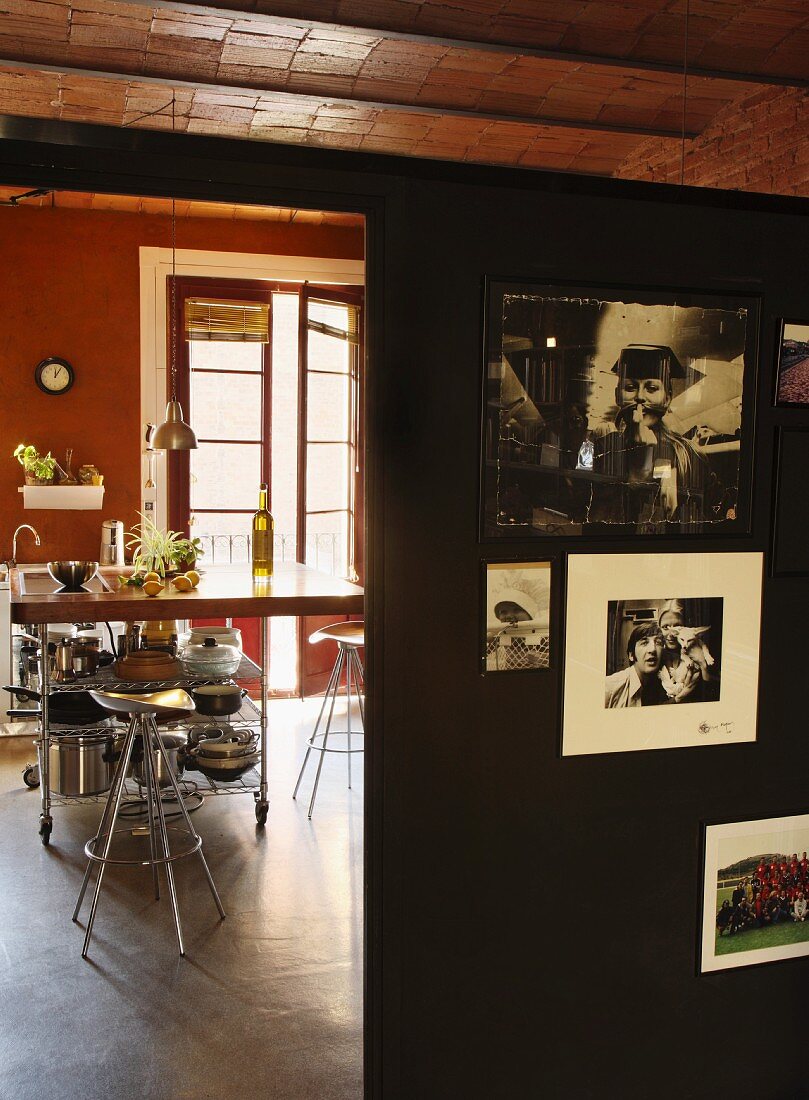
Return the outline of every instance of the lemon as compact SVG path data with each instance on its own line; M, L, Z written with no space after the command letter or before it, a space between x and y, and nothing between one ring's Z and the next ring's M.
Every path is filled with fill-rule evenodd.
M162 579L159 574L155 571L150 571L145 574L143 578L144 582L161 582Z
M185 575L190 582L193 588L196 588L200 581L200 577L199 573L195 570L189 570Z
M174 578L173 583L175 589L180 592L188 592L192 590L193 586L189 578L183 574Z
M158 581L152 580L147 580L143 586L143 590L147 596L152 597L159 595L164 590L164 585Z

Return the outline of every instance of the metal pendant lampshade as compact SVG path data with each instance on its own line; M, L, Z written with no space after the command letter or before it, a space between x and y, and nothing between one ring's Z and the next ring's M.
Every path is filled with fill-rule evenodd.
M196 436L192 428L184 421L182 407L175 397L167 403L164 422L157 427L151 439L152 448L162 450L183 450L196 449L198 445Z
M189 450L198 448L197 438L192 428L184 420L182 407L177 398L177 324L176 301L176 202L172 196L171 205L171 244L172 266L170 286L170 368L171 389L170 398L167 404L164 422L157 427L150 441L151 448L157 450ZM175 133L175 97L172 96L171 104L172 116L172 133Z

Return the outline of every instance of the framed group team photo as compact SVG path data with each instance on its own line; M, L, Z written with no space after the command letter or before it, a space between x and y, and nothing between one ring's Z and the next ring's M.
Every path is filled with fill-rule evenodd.
M809 956L809 814L804 814L705 826L704 868L700 969L704 973Z
M485 350L482 439L482 539L525 538L558 535L671 535L743 533L748 532L759 307L757 298L697 292L556 285L488 279L486 287Z
M567 756L751 742L756 739L763 555L757 552L707 553L577 554L568 555L562 755Z

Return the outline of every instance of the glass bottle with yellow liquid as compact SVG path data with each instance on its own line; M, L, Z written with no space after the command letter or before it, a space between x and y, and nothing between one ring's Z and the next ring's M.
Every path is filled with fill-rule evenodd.
M273 572L273 552L274 520L268 509L268 487L266 483L261 483L259 494L259 509L254 515L252 521L252 574L255 579L271 579Z

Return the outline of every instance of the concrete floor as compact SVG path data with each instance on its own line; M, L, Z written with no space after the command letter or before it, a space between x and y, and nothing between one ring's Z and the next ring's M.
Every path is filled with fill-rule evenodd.
M285 1100L358 1100L362 1091L362 757L354 756L354 790L346 789L345 756L326 758L313 821L306 818L314 755L297 802L290 798L318 700L270 704L270 809L266 830L256 829L252 795L210 797L193 817L228 917L221 923L195 857L175 863L187 956L179 959L166 886L158 903L152 898L150 873L140 868L112 868L106 873L88 961L81 960L83 929L70 921L84 869L83 845L95 829L102 807L79 805L55 808L51 847L43 847L38 835L39 793L24 788L20 772L34 751L26 738L0 741L0 1087L3 1100L54 1097L71 1100L198 1100L255 1097Z

